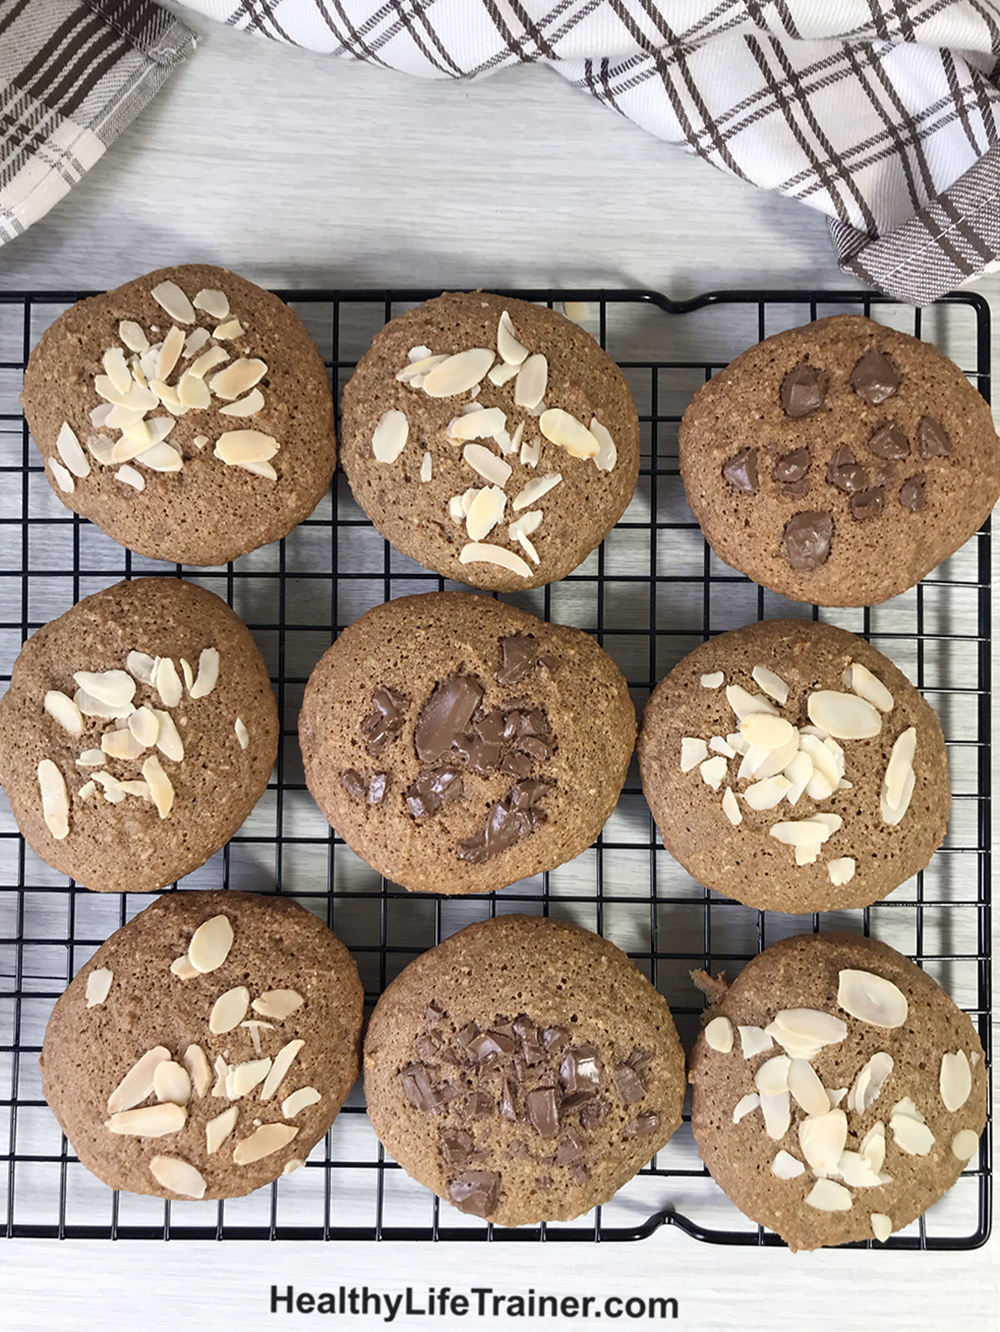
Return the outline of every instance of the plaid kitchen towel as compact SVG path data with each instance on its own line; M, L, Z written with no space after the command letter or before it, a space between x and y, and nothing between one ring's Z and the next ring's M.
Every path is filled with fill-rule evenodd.
M194 49L194 38L175 18L148 0L0 0L0 244L18 235L63 197L153 96L172 69Z

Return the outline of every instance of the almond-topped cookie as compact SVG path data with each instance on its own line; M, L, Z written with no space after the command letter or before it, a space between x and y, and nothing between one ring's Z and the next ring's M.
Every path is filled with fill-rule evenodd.
M886 944L859 935L801 935L778 942L750 961L731 984L694 973L712 1001L689 1063L693 1129L701 1155L717 1183L749 1218L776 1231L795 1250L873 1239L883 1241L912 1222L953 1185L976 1152L986 1120L987 1075L982 1046L971 1020L925 972Z
M464 1213L506 1226L570 1219L611 1198L668 1140L680 1123L684 1089L684 1056L668 1005L626 955L609 942L574 925L538 916L505 915L469 926L410 963L382 995L371 1018L364 1049L365 1090L370 1117L380 1139L406 1172Z
M379 332L345 389L342 407L342 461L355 497L377 528L397 549L449 579L487 589L505 591L540 586L565 577L605 538L633 497L639 470L639 422L622 372L588 332L546 307L481 292L444 294L400 315Z
M0 702L0 778L25 841L52 867L97 891L146 892L158 890L197 868L232 838L266 789L277 752L278 712L266 665L250 632L229 606L213 593L174 578L151 578L119 583L83 600L29 638L14 664L10 687Z
M71 307L45 331L32 353L25 374L22 404L52 488L65 506L93 521L119 543L152 558L204 566L221 564L285 535L312 512L329 485L336 461L333 406L325 364L302 322L279 298L223 268L194 264L162 269Z
M307 783L323 813L352 849L380 873L412 890L453 894L489 892L567 862L592 844L618 800L634 747L635 715L625 679L610 656L587 633L547 622L493 599L453 591L405 597L374 607L345 630L316 666L307 685L298 726Z
M285 898L229 891L166 894L110 937L84 966L52 1009L40 1061L44 1094L80 1161L110 1187L169 1198L210 1199L242 1196L297 1168L331 1126L358 1073L364 990L349 951L319 919Z
M789 912L810 912L865 906L886 895L927 864L944 837L951 801L946 749L937 714L897 667L863 640L834 626L804 620L775 620L753 624L714 637L683 659L656 687L644 711L638 749L643 788L665 846L700 883L752 907Z
M690 507L718 556L762 585L791 599L829 606L855 606L882 602L912 586L963 545L985 521L1000 495L1000 448L989 407L961 370L933 346L860 316L842 314L775 335L744 353L695 393L678 433L680 466Z

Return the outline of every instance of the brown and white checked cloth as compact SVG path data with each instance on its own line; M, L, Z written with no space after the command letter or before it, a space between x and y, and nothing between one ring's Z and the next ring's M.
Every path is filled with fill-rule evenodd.
M660 137L754 184L796 198L826 214L843 269L899 298L923 304L982 271L1000 258L1000 0L187 0L188 5L215 19L275 40L426 77L469 80L523 63L547 63L576 86ZM35 13L35 29L89 9L120 30L122 13L142 12L149 32L156 24L148 0L0 0L0 86L10 124L11 88L20 87L6 44L5 13ZM132 45L135 57L155 66L160 78L190 48L182 29L164 15L156 39ZM149 69L137 76L125 116L103 118L104 132L90 130L102 148L158 82ZM12 194L7 142L0 163L0 240L16 229L4 216ZM60 148L49 168L65 182L71 175Z

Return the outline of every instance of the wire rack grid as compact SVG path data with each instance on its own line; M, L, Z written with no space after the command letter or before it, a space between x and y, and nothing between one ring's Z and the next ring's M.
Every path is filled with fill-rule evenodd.
M278 760L268 791L236 839L178 887L232 887L289 894L334 928L358 960L369 1005L411 958L473 920L514 910L553 914L601 932L625 950L667 998L689 1048L703 1007L688 977L694 967L733 974L770 942L804 930L843 929L878 936L915 959L970 1013L990 1053L990 539L988 525L919 586L881 607L820 612L767 593L720 562L706 544L685 502L677 464L676 427L693 390L741 351L766 336L830 313L859 312L938 344L989 398L990 312L980 296L960 292L923 311L858 292L721 292L677 303L655 292L530 290L505 293L541 303L587 302L589 329L623 367L639 409L644 453L635 499L603 545L562 583L508 598L531 612L592 632L625 672L638 708L670 666L710 635L763 617L820 617L869 638L923 689L941 717L949 747L954 803L947 841L927 870L869 909L806 917L756 912L701 888L663 850L632 767L618 807L593 847L568 865L490 896L454 899L406 893L365 866L327 826L304 786L295 722L308 673L337 632L378 601L449 585L391 549L358 508L341 473L316 512L287 538L219 570L181 568L136 557L63 508L50 492L17 402L24 363L44 328L84 291L0 296L0 685L27 635L83 597L126 576L180 574L222 595L250 626L269 664L283 721ZM359 1086L304 1170L246 1198L217 1203L171 1202L107 1191L77 1160L42 1098L37 1061L48 1013L68 981L105 938L149 903L145 896L92 894L47 867L25 846L4 800L0 806L0 1232L9 1237L589 1241L637 1240L670 1223L705 1242L771 1246L782 1242L729 1205L698 1159L688 1117L671 1141L610 1203L573 1223L504 1230L456 1213L406 1177L374 1139ZM295 291L279 292L307 323L339 389L383 322L436 291ZM886 1245L891 1249L969 1249L985 1242L991 1225L990 1132L976 1157L947 1197Z

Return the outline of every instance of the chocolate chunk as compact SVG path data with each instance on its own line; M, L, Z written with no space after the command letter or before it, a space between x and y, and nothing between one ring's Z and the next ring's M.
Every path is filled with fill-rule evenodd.
M513 1023L513 1030L520 1039L522 1056L526 1065L533 1065L539 1062L544 1056L544 1052L536 1025L524 1014L520 1014Z
M549 785L539 779L527 778L513 785L508 797L508 802L512 810L521 811L535 808L540 797Z
M501 762L499 770L503 775L517 779L523 778L528 776L533 766L533 761L528 755L517 752L513 752L506 755Z
M481 832L459 844L457 850L458 858L474 864L485 863L514 845L533 830L537 823L542 821L545 812L534 809L512 809L506 800L493 806L487 816Z
M802 511L792 516L785 525L783 539L786 555L793 569L800 571L811 571L821 566L829 556L834 527L832 515L824 511Z
M499 1110L501 1118L513 1122L518 1119L515 1101L515 1094L509 1078L503 1077L501 1081L501 1091L499 1101Z
M388 774L381 772L377 772L372 775L369 783L368 792L368 802L372 804L379 804L384 797L387 788L388 780Z
M369 786L355 769L349 769L341 773L341 781L345 790L354 798L367 798Z
M469 1120L476 1120L492 1114L496 1105L494 1098L481 1089L470 1092L461 1110L465 1118Z
M435 1022L446 1015L446 1010L436 999L432 999L425 1009L425 1020L429 1022Z
M504 738L504 720L503 713L498 709L493 709L474 722L473 731L484 743L498 743Z
M441 1041L436 1036L428 1032L424 1032L417 1036L413 1043L415 1052L423 1060L436 1060L442 1057Z
M456 1036L456 1040L466 1051L470 1051L471 1047L473 1043L479 1035L479 1028L475 1022L470 1021L457 1031Z
M569 1040L569 1034L563 1027L553 1026L544 1030L542 1034L542 1041L546 1051L558 1053L565 1048Z
M646 1092L645 1082L631 1063L625 1061L619 1063L614 1066L613 1074L614 1082L620 1098L625 1106L630 1105L642 1099Z
M546 1190L552 1187L553 1181L551 1176L540 1176L536 1178L535 1185L542 1190Z
M550 675L555 675L561 664L561 660L550 654L540 654L538 658L538 663L548 671Z
M527 755L535 761L543 761L550 756L549 746L542 740L533 736L523 736L518 742L517 747L518 751Z
M589 1167L583 1162L572 1162L569 1168L570 1178L578 1185L582 1185L588 1182L591 1177L591 1172Z
M654 1111L650 1111L631 1120L625 1127L623 1131L623 1138L643 1138L648 1137L655 1133L660 1123L659 1115Z
M897 460L907 457L910 452L910 443L905 433L899 425L894 422L886 422L875 429L868 441L868 448L873 454L885 460Z
M519 1159L528 1160L533 1159L531 1151L523 1141L514 1138L509 1144L504 1154L509 1159Z
M851 496L849 508L853 518L858 521L864 521L881 514L884 502L884 490L880 487L874 487Z
M439 1133L439 1146L441 1153L448 1164L463 1166L469 1162L475 1151L475 1141L471 1134L459 1127L443 1127Z
M756 492L758 487L757 462L757 450L753 448L743 448L731 457L723 464L722 473L726 481L737 490L751 494Z
M590 1099L582 1106L579 1117L581 1125L584 1129L589 1131L600 1126L606 1117L608 1106L602 1097Z
M463 738L456 742L455 752L464 758L472 772L480 776L490 776L498 769L501 760L502 750L500 743L483 741L478 735L470 739Z
M501 1055L512 1053L515 1044L511 1038L501 1033L492 1031L479 1034L471 1041L468 1047L470 1053L477 1062L482 1062L486 1060L494 1060Z
M567 1094L586 1092L595 1093L600 1085L600 1065L596 1050L589 1044L573 1048L565 1054L560 1064L559 1076L560 1082Z
M799 483L804 479L811 465L811 456L808 448L799 448L784 455L775 463L772 472L772 476L775 482L786 484Z
M372 697L373 711L366 716L360 725L369 753L378 754L383 750L388 741L401 731L405 718L407 699L390 688L384 687L375 690Z
M559 1166L565 1166L583 1158L586 1145L586 1139L580 1131L573 1126L569 1126L564 1135L560 1140L554 1158L554 1163Z
M434 1113L440 1108L441 1098L431 1081L430 1071L424 1064L413 1064L402 1070L399 1075L405 1095L412 1105L426 1113Z
M453 1081L449 1081L436 1085L434 1089L441 1103L450 1102L464 1095L466 1090L465 1086L461 1083Z
M920 473L911 476L904 481L899 492L899 503L911 512L916 512L923 509L926 503L926 474Z
M415 782L404 792L404 798L411 814L417 819L438 812L444 804L464 797L463 775L459 769L446 765L436 769L422 771Z
M463 738L473 715L481 702L484 690L481 684L471 677L458 675L448 678L437 685L422 709L414 735L414 742L418 757L425 763L435 764L448 755L455 743Z
M951 438L941 422L932 416L925 416L920 419L917 428L917 439L918 447L921 458L926 459L949 456L953 447Z
M845 493L852 494L864 490L868 485L868 474L866 469L858 463L850 448L846 445L840 445L831 458L827 470L827 480Z
M896 393L900 383L900 376L892 360L884 353L872 348L862 356L855 365L850 377L851 388L869 405L878 405Z
M535 665L537 656L537 641L532 634L516 634L500 639L500 662L496 678L501 687L517 683L529 676Z
M501 1179L499 1174L489 1171L468 1171L454 1178L449 1185L449 1197L453 1204L462 1212L485 1218L495 1210L498 1202Z
M556 1092L551 1088L535 1088L527 1093L525 1100L528 1117L536 1132L543 1138L554 1138L559 1131L559 1119Z
M829 383L829 376L826 372L805 362L801 362L790 370L781 383L780 398L783 409L788 416L798 420L818 410L825 400Z

